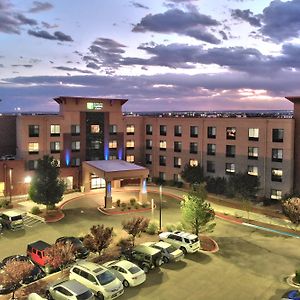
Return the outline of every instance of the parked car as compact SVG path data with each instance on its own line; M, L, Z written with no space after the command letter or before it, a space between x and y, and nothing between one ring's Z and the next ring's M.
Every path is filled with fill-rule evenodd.
M132 250L126 250L122 252L121 257L132 262L136 264L146 273L148 273L150 269L161 266L163 262L162 259L162 254L160 250L150 247L143 245L137 245L139 246L135 246Z
M27 256L30 257L33 262L42 267L46 267L47 265L47 258L45 254L45 250L50 247L51 247L51 245L41 240L38 240L38 241L31 243L27 245ZM49 269L45 271L48 273L49 271Z
M60 242L66 244L68 243L73 245L75 253L75 258L78 259L86 259L90 252L83 244L81 240L75 237L61 237L57 239L55 243L59 243Z
M70 269L70 273L69 278L70 280L74 279L92 290L98 298L102 300L107 299L114 299L120 296L124 293L124 289L122 284L120 280L110 271L106 267L90 262L84 261L80 261Z
M14 210L7 210L0 215L0 221L3 227L14 231L17 230L24 229L24 224L22 214L21 212Z
M50 284L47 288L46 293L46 295L47 299L62 300L94 300L95 298L93 293L86 286L75 280L73 280L63 279Z
M180 231L176 231L172 232L163 232L159 234L159 237L160 241L163 241L168 243L183 251L184 254L189 253L193 253L197 252L200 248L200 244L198 236L194 234L189 233Z
M287 292L282 296L281 300L289 300L291 299L296 300L300 300L300 290L291 290Z
M114 260L116 261L111 261L104 264L103 265L107 268L122 282L124 287L133 287L142 284L146 279L146 275L144 271L132 262L125 260Z
M27 300L46 300L48 299L44 298L38 294L36 293L30 293L28 296Z
M158 242L148 242L141 244L144 245L155 248L161 251L162 253L162 258L164 263L175 262L182 260L184 257L183 251L168 243L162 241Z

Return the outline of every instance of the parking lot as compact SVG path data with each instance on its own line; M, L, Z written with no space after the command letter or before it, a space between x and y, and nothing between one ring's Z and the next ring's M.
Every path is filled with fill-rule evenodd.
M149 299L153 300L182 299L190 300L207 299L247 299L272 300L278 299L289 287L285 282L285 277L294 272L296 268L300 268L300 240L260 231L223 221L218 219L215 231L210 235L218 242L220 249L219 253L211 254L199 253L187 255L184 261L163 266L160 271L154 270L148 274L146 282L140 287L127 289L121 299ZM43 224L18 232L5 232L0 239L0 259L13 254L25 254L27 243L40 239L53 243L56 238L65 235L77 235L85 234L93 224L104 224L118 229L123 219L131 218L132 214L120 216L105 216L96 210L98 199L97 195L91 195L70 203L65 208L66 217L60 222L52 224ZM163 220L164 224L180 220L179 203L166 197L163 208ZM141 215L158 220L158 212L156 211L153 216L150 211Z

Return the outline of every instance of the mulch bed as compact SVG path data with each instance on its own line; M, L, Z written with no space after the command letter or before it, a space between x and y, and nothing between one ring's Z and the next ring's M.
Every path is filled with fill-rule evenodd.
M204 251L213 252L217 252L219 249L217 243L212 238L205 236L201 235L199 239L200 239L201 250L202 249Z

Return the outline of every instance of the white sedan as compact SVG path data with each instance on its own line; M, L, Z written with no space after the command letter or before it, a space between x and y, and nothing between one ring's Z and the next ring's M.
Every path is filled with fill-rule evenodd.
M114 260L116 261L111 261L104 264L102 265L107 268L122 282L124 287L135 286L142 284L146 279L146 275L144 271L132 262L125 260Z

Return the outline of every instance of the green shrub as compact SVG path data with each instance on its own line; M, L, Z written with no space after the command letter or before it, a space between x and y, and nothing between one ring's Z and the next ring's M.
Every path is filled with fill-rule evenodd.
M121 201L120 199L117 199L116 203L117 207L120 207Z
M295 271L295 276L296 274L295 279L296 283L299 283L300 285L300 269Z
M124 210L127 206L128 205L124 202L121 203L121 208L124 208Z
M136 204L136 199L135 198L131 198L130 201L130 205L133 206Z
M177 183L176 181L176 185L178 188L182 188L183 186L183 182L179 181Z
M1 199L3 200L0 200L0 208L8 208L9 204L10 204L9 200L5 199Z
M33 206L31 209L31 213L35 215L37 215L41 213L41 211L39 207L37 206Z
M137 209L139 208L139 204L135 204L134 208Z
M165 226L166 231L173 232L171 231L175 231L176 227L174 224L169 223L168 222Z
M157 223L158 222L153 221L150 221L148 226L146 230L146 234L147 233L151 235L154 235L158 233L158 229L159 227Z
M148 207L147 206L146 202L145 204L144 202L141 206L144 208Z
M180 222L176 223L176 230L183 231L186 229L186 225L184 223Z
M121 207L121 211L124 211L125 209L125 207Z

